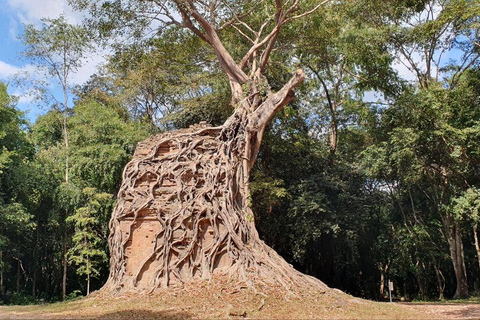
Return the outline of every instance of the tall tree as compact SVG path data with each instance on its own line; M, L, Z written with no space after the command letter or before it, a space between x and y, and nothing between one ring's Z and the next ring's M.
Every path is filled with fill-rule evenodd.
M471 142L479 136L478 125L475 120L478 116L478 94L475 83L476 73L470 70L455 89L448 89L438 83L430 82L429 87L420 91L405 92L391 108L382 114L383 133L381 137L385 140L365 150L365 160L370 162L369 166L377 173L377 178L390 184L392 192L392 198L397 204L404 217L406 230L430 229L430 233L439 233L443 235L455 273L456 284L455 298L468 296L467 274L464 255L464 235L462 221L455 212L460 210L458 206L452 206L453 199L461 199L466 190L478 184L477 166L479 162L477 148ZM422 259L433 259L433 256L424 255ZM429 223L435 229L425 228ZM437 242L431 240L432 247Z
M305 31L296 42L296 52L301 62L306 68L306 83L308 87L304 99L312 119L316 124L312 129L312 133L319 138L326 136L332 155L337 151L339 128L353 122L349 114L353 108L361 108L360 102L367 90L373 90L390 98L394 97L401 89L401 83L392 68L393 57L385 43L385 35L376 28L372 28L370 21L358 17L355 4L351 1L343 1L334 4L317 12L310 19L301 22L300 28L311 31Z
M75 224L75 233L72 239L74 245L69 251L69 260L75 263L78 275L85 275L87 283L86 295L90 295L90 286L91 278L97 278L100 274L99 268L107 258L107 254L103 249L106 247L102 245L105 239L101 225L100 225L107 210L111 210L112 204L112 195L107 193L98 193L95 188L83 188L82 193L86 200L84 206L76 210L75 214L67 218L67 222L71 222Z
M62 116L61 122L63 139L65 150L64 183L69 184L70 161L69 140L67 121L70 109L69 104L69 95L71 88L71 78L74 73L78 71L84 61L85 55L89 47L89 40L86 30L82 27L69 24L63 15L55 19L42 19L42 25L40 29L33 25L26 25L24 34L22 38L24 44L26 48L23 54L36 68L37 71L44 76L44 79L32 78L34 90L38 93L38 97L51 104L53 108L59 112ZM66 293L67 269L67 229L64 225L65 232L63 248L63 269L62 292L63 299L65 299ZM61 87L62 93L61 98L57 98L51 88L50 83L52 80ZM64 212L65 220L69 212Z
M367 20L383 35L385 42L394 53L394 57L397 65L409 71L414 78L413 82L424 88L428 87L430 81L442 81L446 71L452 72L448 77L450 85L455 85L459 76L478 62L480 56L475 44L478 43L478 22L476 22L475 15L478 11L478 5L474 2L459 0L450 1L442 0L425 0L419 1L397 0L385 1L380 4L366 0L367 1L356 1L357 13L362 19ZM452 48L457 52L453 55L456 59L451 59Z
M79 8L89 8L93 18L102 26L101 30L111 29L120 25L128 26L146 26L145 22L155 19L164 26L173 25L187 29L212 47L219 64L227 78L231 89L231 103L235 111L221 126L208 128L187 134L169 134L158 144L169 143L182 149L178 155L184 154L194 163L194 171L183 169L176 158L165 158L163 162L153 161L147 166L138 167L141 158L136 158L126 167L119 201L111 219L111 274L106 288L117 288L120 284L126 288L135 286L140 278L141 266L131 275L126 274L126 258L125 245L134 234L125 235L121 229L120 220L130 214L134 224L139 210L152 210L159 213L154 216L162 226L153 245L151 257L142 262L144 267L151 259L156 260L157 269L153 278L146 286L152 289L159 286L169 286L173 281L186 282L199 277L208 278L215 271L237 277L251 284L261 281L283 285L287 288L293 285L309 284L315 286L322 286L319 282L298 273L261 241L255 229L253 214L248 205L249 189L249 176L258 153L266 126L275 114L294 98L293 90L304 80L306 74L299 68L289 80L275 92L271 89L265 76L267 66L281 30L289 22L306 16L317 10L328 1L313 3L306 1L262 1L258 2L214 1L189 1L161 1L144 3L140 1L106 2L99 6L97 2L87 1L76 2ZM180 206L178 211L168 212L168 207L160 208L152 189L147 197L154 200L144 201L140 187L135 187L148 172L153 172L152 188L173 178L178 184L171 199ZM228 28L235 30L244 39L243 54L233 48L227 49L227 42L221 40L221 33ZM203 181L196 186L192 187L193 179Z
M6 280L5 276L6 272L11 271L12 278L16 278L16 291L20 292L20 280L25 274L22 261L29 256L25 247L29 244L31 232L35 227L32 216L25 207L29 204L25 200L23 192L28 178L26 169L33 154L32 146L26 134L27 124L21 112L16 109L16 99L8 94L6 85L0 82L0 295L5 293Z

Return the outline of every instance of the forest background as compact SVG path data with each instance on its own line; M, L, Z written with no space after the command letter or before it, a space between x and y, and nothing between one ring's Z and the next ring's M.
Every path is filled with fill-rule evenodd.
M478 293L480 282L480 248L477 229L480 218L480 4L474 0L425 1L403 0L330 1L314 13L285 27L265 72L274 91L300 66L304 68L308 78L296 92L296 99L283 109L269 125L251 180L251 203L260 237L299 270L319 278L328 285L360 297L382 300L387 296L387 280L395 282L394 296L408 300L458 298ZM42 20L42 25L24 25L22 57L33 67L29 73L20 73L0 87L0 292L2 303L25 303L71 298L100 288L108 276L108 223L121 181L122 169L132 156L136 143L153 134L185 127L203 121L219 126L231 113L228 79L223 75L211 49L194 35L174 25L153 33L155 22L142 11L141 1L131 0L133 7L125 11L117 1L105 1L102 9L110 13L110 20L95 19L94 11L82 25L70 25L64 16ZM249 30L243 25L227 24L220 34L228 50L234 54L250 44ZM73 85L72 78L92 52L107 49L106 61L83 85ZM6 92L9 85L24 88L34 102L47 111L33 121L16 107L19 98ZM257 25L255 0L234 3L250 11L249 22ZM138 31L127 37L118 26L129 22ZM398 72L399 65L415 76L406 79ZM82 1L71 1L72 6L81 10Z

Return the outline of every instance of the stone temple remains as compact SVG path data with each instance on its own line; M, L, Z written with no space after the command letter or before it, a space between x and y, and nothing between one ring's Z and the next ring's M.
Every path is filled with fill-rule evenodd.
M225 130L224 126L212 127L203 122L190 128L160 134L139 143L132 160L126 165L123 174L123 182L118 194L118 200L110 221L110 275L104 289L116 291L150 291L161 287L176 286L199 279L211 279L212 275L219 274L253 286L268 284L279 285L285 288L302 285L324 286L322 282L297 272L273 250L261 241L255 228L253 214L247 204L248 189L245 185L243 158L245 144L241 129ZM243 139L233 139L222 136L233 133Z

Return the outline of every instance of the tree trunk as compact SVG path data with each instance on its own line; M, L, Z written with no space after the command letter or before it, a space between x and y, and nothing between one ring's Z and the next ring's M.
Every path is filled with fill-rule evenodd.
M450 254L454 269L457 284L455 293L453 297L455 299L468 297L468 290L466 270L465 266L464 257L463 246L460 227L459 223L455 222L450 225L448 235L447 234L449 244Z
M87 274L87 290L86 295L88 296L90 292L90 276L91 275Z
M32 281L32 297L35 298L36 296L36 281L37 273L35 268L35 266L33 270Z
M37 262L38 248L40 241L40 236L39 227L36 228L36 239L33 252L32 259L32 297L35 298L36 296L36 289L37 273L37 269L38 265ZM37 219L37 225L38 227L39 222Z
M480 247L478 237L478 232L477 234L478 228L478 223L479 222L475 223L473 230L475 245L477 255L477 259L479 267L479 271L480 269Z
M425 291L422 274L421 270L422 266L422 265L418 259L415 265L415 277L417 281L418 287L418 295L421 299L425 298Z
M275 252L260 240L254 224L254 216L247 203L249 174L255 160L266 124L280 108L292 99L291 90L303 80L304 74L299 70L292 79L279 92L269 95L258 108L251 107L255 98L239 105L235 113L221 127L211 127L204 124L152 137L138 145L132 161L125 167L122 184L110 224L109 246L111 254L109 279L104 287L105 290L152 290L193 281L211 279L216 275L238 280L252 287L268 284L281 286L288 290L299 286L326 287L319 280L302 274L295 270Z
M445 279L442 272L441 272L440 268L436 263L434 260L434 267L437 280L437 285L439 293L439 300L444 300L444 299Z
M336 118L336 116L332 115L330 126L330 149L333 154L336 153L338 136L338 126Z
M386 298L387 296L385 292L386 275L388 274L389 264L390 263L385 264L385 266L384 268L382 263L379 263L380 277L380 286L379 291L380 295L382 298Z
M0 293L3 297L4 291L4 274L3 257L3 251L0 251Z
M64 144L66 153L65 162L65 182L69 184L69 147L68 124L68 115L67 84L67 78L65 69L64 68L63 87L63 120L62 124L63 132ZM65 212L65 217L62 222L64 223L65 230L64 231L62 254L62 300L65 301L66 297L67 271L67 225L66 220L68 216L68 212ZM64 62L66 58L66 53L64 49Z
M17 259L17 273L16 288L16 292L19 293L20 291L20 280L21 276L20 265L20 261L21 260Z
M67 274L67 236L66 225L65 227L64 236L62 250L62 300L65 301L66 297Z

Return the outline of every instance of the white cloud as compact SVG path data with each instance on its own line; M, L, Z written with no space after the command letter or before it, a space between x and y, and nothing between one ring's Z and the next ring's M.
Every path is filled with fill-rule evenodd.
M399 62L399 60L395 61L392 65L393 69L396 70L401 78L408 81L413 81L417 80L417 79L416 75L408 68L410 67L408 63L405 59L401 58Z
M19 34L19 26L17 20L11 17L10 16L9 23L9 35L11 39L16 40Z
M18 73L21 69L15 66L9 64L0 60L0 79L6 79Z
M67 0L7 0L9 7L16 15L20 22L25 23L31 23L35 24L39 22L41 18L55 18L62 14L64 14L70 23L80 23L82 19L82 14L74 11L68 6Z
M106 50L94 50L87 58L84 62L81 68L74 74L72 74L71 81L74 84L81 84L85 83L96 70L99 65L105 63L108 53Z
M20 24L34 24L39 25L41 18L55 18L64 14L69 23L77 24L81 24L83 17L82 13L74 11L68 4L68 0L6 0L11 17L9 35L13 40L20 36L21 30ZM95 50L76 74L72 74L71 81L74 85L83 83L89 79L90 75L94 73L97 65L105 61L105 52ZM0 79L7 77L25 69L12 66L0 61ZM30 67L27 71L32 71Z
M25 74L29 74L31 77L38 78L44 77L44 74L38 69L32 65L28 64L22 67L15 66L0 60L0 80L8 80L16 75Z
M35 101L34 97L32 94L28 94L28 92L15 91L15 92L11 93L19 98L18 101L19 104L24 104L28 105L34 103Z

